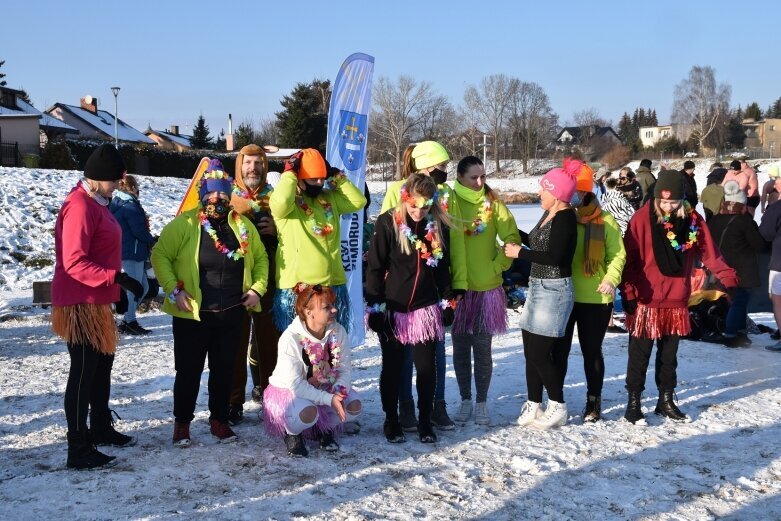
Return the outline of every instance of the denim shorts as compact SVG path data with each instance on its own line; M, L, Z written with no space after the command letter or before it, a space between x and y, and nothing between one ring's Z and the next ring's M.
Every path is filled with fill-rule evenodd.
M574 291L571 277L554 279L544 279L530 278L529 283L529 289L526 302L523 307L520 322L520 328L535 334L551 337L563 337L574 303Z

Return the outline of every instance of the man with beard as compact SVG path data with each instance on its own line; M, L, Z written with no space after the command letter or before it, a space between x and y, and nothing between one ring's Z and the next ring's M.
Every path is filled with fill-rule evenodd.
M277 345L280 334L273 324L274 261L278 243L275 224L269 210L269 197L273 188L267 182L268 162L264 149L254 143L243 147L237 156L235 166L235 184L231 199L231 205L236 212L249 218L257 229L269 257L269 271L268 290L261 300L261 312L251 311L245 314L242 323L241 339L234 366L233 380L229 406L229 422L234 426L242 421L247 377L247 356L249 344L249 365L253 384L252 399L261 403L263 392L276 365Z

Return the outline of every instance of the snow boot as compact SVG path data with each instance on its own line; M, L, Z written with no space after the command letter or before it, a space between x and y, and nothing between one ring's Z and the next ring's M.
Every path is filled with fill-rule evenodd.
M520 426L524 427L529 425L544 414L544 410L542 408L542 404L538 402L526 401L523 406L519 417L516 422Z
M401 425L401 428L406 432L415 432L418 422L415 413L415 405L414 400L405 400L399 402L399 414L398 421Z
M115 456L108 456L98 451L91 441L88 432L84 431L77 432L67 432L68 447L67 466L69 468L80 470L110 467L116 465Z
M252 401L259 404L262 404L263 400L263 390L261 386L257 385L254 385L251 393Z
M228 409L228 422L231 426L235 426L240 424L243 420L243 404L229 404Z
M587 402L585 408L583 412L583 423L591 423L599 421L601 418L601 396L587 395Z
M473 405L471 399L462 400L462 401L458 411L453 418L455 422L463 423L469 420L472 414L473 410Z
M541 430L547 430L559 427L566 424L568 417L568 413L566 403L562 402L557 402L549 399L547 407L544 414L532 422L532 427Z
M669 390L670 391L660 391L660 393L655 410L655 414L671 419L675 421L684 422L689 419L677 406L674 401L673 391Z
M219 443L228 443L236 441L238 438L227 422L222 422L211 418L210 423L210 428L211 434L218 438Z
M433 411L431 417L432 422L440 429L445 430L451 430L455 429L455 423L450 418L447 412L445 400L435 400L433 406Z
M383 428L386 439L389 443L403 443L407 441L398 418L390 418L386 417Z
M129 447L135 445L138 440L134 437L117 432L114 427L115 423L114 417L119 420L121 420L118 414L113 410L108 410L105 412L97 413L90 411L90 421L91 425L90 434L92 442L96 445L109 445L117 447Z
M645 418L642 411L641 400L641 391L629 391L628 402L624 417L629 423L635 424L638 422L644 422Z
M289 456L298 457L308 457L308 451L306 448L302 434L295 435L289 434L285 434L285 442L288 453Z
M487 402L477 402L475 406L475 424L480 425L486 425L486 426L491 424L491 418L487 408Z
M339 450L339 445L335 440L333 434L329 432L330 433L323 433L320 435L319 444L320 449L326 451L331 452Z
M144 328L136 321L126 322L123 320L118 328L121 333L126 334L137 336L141 336L146 335L151 333L151 331Z
M189 429L190 425L190 422L181 422L175 421L173 437L172 441L174 446L180 448L186 448L190 446L191 442Z

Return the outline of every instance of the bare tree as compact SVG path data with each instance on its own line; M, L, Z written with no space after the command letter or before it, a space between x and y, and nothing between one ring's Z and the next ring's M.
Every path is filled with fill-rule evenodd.
M255 134L256 144L261 145L277 145L279 140L279 129L274 118L268 116L260 118Z
M573 118L575 126L583 128L586 127L597 126L602 127L609 126L609 122L602 118L597 108L592 107L590 108L584 109L573 113Z
M465 90L464 101L469 111L476 115L478 124L493 137L496 171L500 171L499 156L497 147L500 142L501 132L508 114L514 91L518 88L519 80L507 76L503 74L495 74L482 79L479 90L476 86L470 86Z
M693 126L692 137L698 142L699 150L703 151L705 141L718 125L723 114L728 111L731 93L731 87L725 83L717 84L715 78L715 70L709 66L692 66L687 78L683 80L675 87L672 114L673 123Z
M433 140L442 141L453 128L449 128L453 123L453 119L454 111L448 99L443 95L432 95L426 99L416 108L414 116L417 121L417 132L422 140Z
M412 77L401 75L395 83L387 77L380 77L375 85L372 98L374 108L370 121L373 129L369 132L370 140L375 135L373 142L378 146L385 144L391 149L385 151L395 159L397 179L401 174L401 163L403 150L410 140L412 132L419 124L423 107L430 106L433 95L431 85L426 82L418 82Z
M511 102L511 112L509 123L514 137L518 143L524 172L528 172L528 161L536 151L540 142L544 143L551 139L558 121L558 117L551 108L548 96L539 84L531 82L519 82L518 87L513 94Z

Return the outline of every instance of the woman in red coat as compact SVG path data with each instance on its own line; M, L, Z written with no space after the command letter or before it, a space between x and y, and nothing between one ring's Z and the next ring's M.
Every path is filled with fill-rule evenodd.
M630 337L626 384L629 396L625 419L633 424L644 420L641 405L641 397L654 340L657 344L655 376L659 397L654 413L678 421L689 420L673 402L673 393L677 383L677 352L680 337L690 333L688 302L691 291L690 277L696 258L700 257L704 265L730 290L738 285L735 271L726 264L714 244L702 217L685 202L681 174L669 169L660 173L654 189L654 198L636 212L631 220L624 240L627 258L621 286Z

